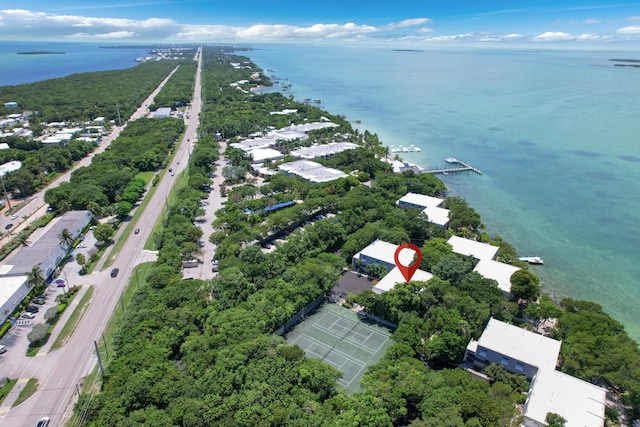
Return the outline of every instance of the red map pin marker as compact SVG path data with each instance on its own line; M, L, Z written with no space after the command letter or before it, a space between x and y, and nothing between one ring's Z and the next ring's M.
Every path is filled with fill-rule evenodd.
M406 243L399 246L395 252L394 259L396 265L401 272L407 283L410 281L415 272L421 264L422 259L422 255L419 247L410 243ZM416 262L410 266L405 266L400 263L399 256L400 252L404 249L410 249L416 252L417 258Z

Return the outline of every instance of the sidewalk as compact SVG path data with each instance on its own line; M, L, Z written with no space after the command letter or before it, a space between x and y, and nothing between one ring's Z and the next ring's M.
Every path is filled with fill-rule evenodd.
M82 285L80 289L69 305L58 320L46 344L42 346L36 357L44 356L49 352L51 347L56 340L74 312L83 297L89 289L90 285Z

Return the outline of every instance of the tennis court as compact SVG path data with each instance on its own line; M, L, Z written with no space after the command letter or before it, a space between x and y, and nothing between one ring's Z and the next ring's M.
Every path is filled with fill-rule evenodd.
M378 361L392 343L390 339L390 331L386 328L377 324L364 322L353 311L334 304L326 304L315 313L299 324L287 334L287 342L291 345L297 345L304 350L308 357L317 358L334 367L343 373L343 377L337 383L352 392L360 391L360 381L367 367Z

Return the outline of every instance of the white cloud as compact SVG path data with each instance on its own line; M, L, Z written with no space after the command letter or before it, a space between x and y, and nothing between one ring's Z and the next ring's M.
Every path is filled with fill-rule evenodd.
M601 40L605 38L601 35L595 34L584 34L576 35L563 32L546 32L532 38L533 41L552 42L577 41L592 41Z
M412 27L426 24L432 22L431 19L425 18L413 18L411 19L407 19L394 23L389 24L381 28L383 30L395 30L393 29Z
M561 21L557 21L557 23L566 23L572 25L594 25L603 23L604 21L600 19L594 18L588 18L590 19L579 20Z
M640 34L640 25L630 25L632 26L623 27L616 30L617 33L622 34L630 34L634 35L636 34Z
M134 32L128 31L117 31L115 32L105 33L99 34L77 33L69 35L68 38L73 39L82 39L82 40L90 38L99 39L109 39L113 40L124 39L135 37L140 34Z
M602 32L608 36L593 33L573 34L562 32L545 32L536 36L511 33L503 34L496 32L470 32L457 34L445 34L441 29L426 27L432 24L432 20L424 17L412 18L375 26L364 23L317 23L305 26L267 23L259 23L247 26L214 24L208 25L185 25L171 19L155 18L140 20L63 14L59 15L20 9L0 9L0 40L54 40L71 39L79 41L102 39L145 42L150 41L180 42L251 43L264 41L301 42L313 42L342 40L350 42L401 42L417 44L457 42L480 43L595 41L621 40L630 39L629 35L640 34L640 26L636 24L618 29L612 28ZM519 9L492 12L484 15L519 13ZM604 24L599 20L595 18L579 21L583 24ZM629 17L625 21L629 23L639 17ZM617 25L609 21L607 25Z

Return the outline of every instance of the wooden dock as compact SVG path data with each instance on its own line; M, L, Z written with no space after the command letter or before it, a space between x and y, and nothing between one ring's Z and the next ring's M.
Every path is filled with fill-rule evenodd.
M435 169L426 170L421 173L444 174L462 172L470 171L482 175L483 173L481 170L455 157L451 157L444 160L448 163L452 165L460 165L458 166L446 167Z

